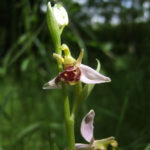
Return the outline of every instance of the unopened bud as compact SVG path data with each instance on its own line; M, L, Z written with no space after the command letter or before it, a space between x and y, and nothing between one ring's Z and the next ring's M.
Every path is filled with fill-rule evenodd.
M53 8L51 9L53 9L53 13L58 24L60 28L64 26L68 25L68 16L67 12L64 7L60 4L55 4Z

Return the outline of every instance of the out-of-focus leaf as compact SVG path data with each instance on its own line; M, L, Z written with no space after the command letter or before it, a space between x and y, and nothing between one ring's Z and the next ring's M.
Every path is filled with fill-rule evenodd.
M27 58L22 62L21 67L21 71L24 71L22 72L26 71L27 68L29 64L30 60L31 59Z
M0 76L4 76L6 73L6 68L0 68Z
M100 45L101 49L105 52L107 52L111 50L113 45L112 43L108 42L106 43L104 43Z
M117 71L124 70L126 70L128 68L129 64L129 58L125 56L121 57L118 57L115 61L115 67Z
M40 122L36 123L35 123L28 126L21 131L18 135L15 140L15 143L18 142L24 138L24 137L29 135L39 129L42 125L42 123L38 123Z
M93 41L91 40L88 44L93 47L99 48L97 47L99 47L99 43L97 41Z
M11 47L8 51L8 53L6 53L6 55L3 61L3 65L6 67L10 62L11 57L13 57L12 54L15 49L17 49L20 44L24 44L22 43L27 39L28 35L29 34L24 34L22 35L18 38L18 39Z
M53 150L59 150L58 145L57 147L56 143L54 143L53 148Z
M144 150L150 150L150 144L148 144L145 148Z
M11 95L11 91L8 92L8 93L1 104L0 105L0 117L1 119L1 114L2 116L4 110L6 106L6 105L10 99Z
M17 44L21 44L27 39L27 35L29 34L24 34L20 36L17 42Z
M70 25L72 30L74 33L77 39L77 42L80 48L80 49L84 49L84 54L83 59L86 64L87 62L87 51L86 46L84 42L84 41L80 35L80 34L74 25L70 23L72 25Z
M32 46L32 43L35 39L39 33L40 33L43 28L43 25L46 23L44 22L37 30L35 33L31 34L28 35L28 39L24 44L22 48L18 50L15 56L12 57L8 56L12 59L10 59L8 65L12 65L16 60L17 62L17 60L27 49L31 44ZM16 46L15 47L16 49Z
M0 135L0 150L3 150L2 143L3 143L1 133Z

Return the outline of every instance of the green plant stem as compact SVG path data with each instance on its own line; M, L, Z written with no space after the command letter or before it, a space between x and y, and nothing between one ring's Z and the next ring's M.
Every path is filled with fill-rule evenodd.
M59 36L59 39L55 41L54 47L57 54L61 55L62 53L61 49L60 51L61 43L61 38ZM62 64L58 61L57 60L59 72L60 71L64 70L63 69L63 68Z
M82 89L82 83L80 82L75 85L74 94L74 98L72 111L71 116L75 116L74 115L76 112L80 103L81 99L80 100L80 96Z
M65 120L67 135L68 146L68 150L75 150L75 143L74 128L74 115L71 115L70 117L70 110L69 99L67 93L66 85L64 84L62 85L63 87L64 103Z

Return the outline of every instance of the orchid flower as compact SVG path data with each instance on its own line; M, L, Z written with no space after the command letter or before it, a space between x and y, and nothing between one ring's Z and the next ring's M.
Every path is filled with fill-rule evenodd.
M99 140L95 140L93 135L94 125L93 127L95 113L94 110L90 110L88 114L86 114L82 121L81 126L81 134L84 139L88 142L90 143L88 144L77 143L75 144L76 150L107 150L109 144L110 145L111 145L113 149L114 150L115 150L118 144L117 143L117 142L114 137L111 137Z
M61 86L61 82L64 82L69 84L70 85L74 85L80 81L86 84L98 84L106 82L110 82L111 80L110 78L103 75L90 67L86 65L81 64L81 63L83 56L83 50L81 50L80 54L77 60L72 57L69 48L67 47L68 46L64 44L59 48L64 51L64 57L61 56L61 55L54 53L53 56L55 58L64 65L64 71L59 73L57 76L50 81L48 83L44 84L43 89L51 89L60 88Z

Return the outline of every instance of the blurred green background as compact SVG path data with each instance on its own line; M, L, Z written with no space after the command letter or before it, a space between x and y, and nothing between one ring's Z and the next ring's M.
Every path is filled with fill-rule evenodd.
M62 0L63 3L69 14L69 26L65 28L62 38L62 43L67 43L71 50L74 57L77 58L81 48L85 48L85 53L83 63L96 69L96 57L101 61L101 72L112 79L112 83L96 85L92 93L80 108L76 120L75 132L76 136L76 142L85 142L80 133L80 123L83 117L90 109L94 109L96 114L95 119L95 138L97 139L115 136L119 144L119 150L150 150L150 103L149 99L150 85L149 79L150 75L150 8L150 0ZM1 2L0 7L0 78L0 150L46 150L51 149L51 144L56 143L61 150L66 147L66 139L63 115L63 104L61 90L42 90L43 84L58 74L56 62L52 57L54 50L46 22L46 8L47 0L6 0ZM52 5L56 2L52 0Z

